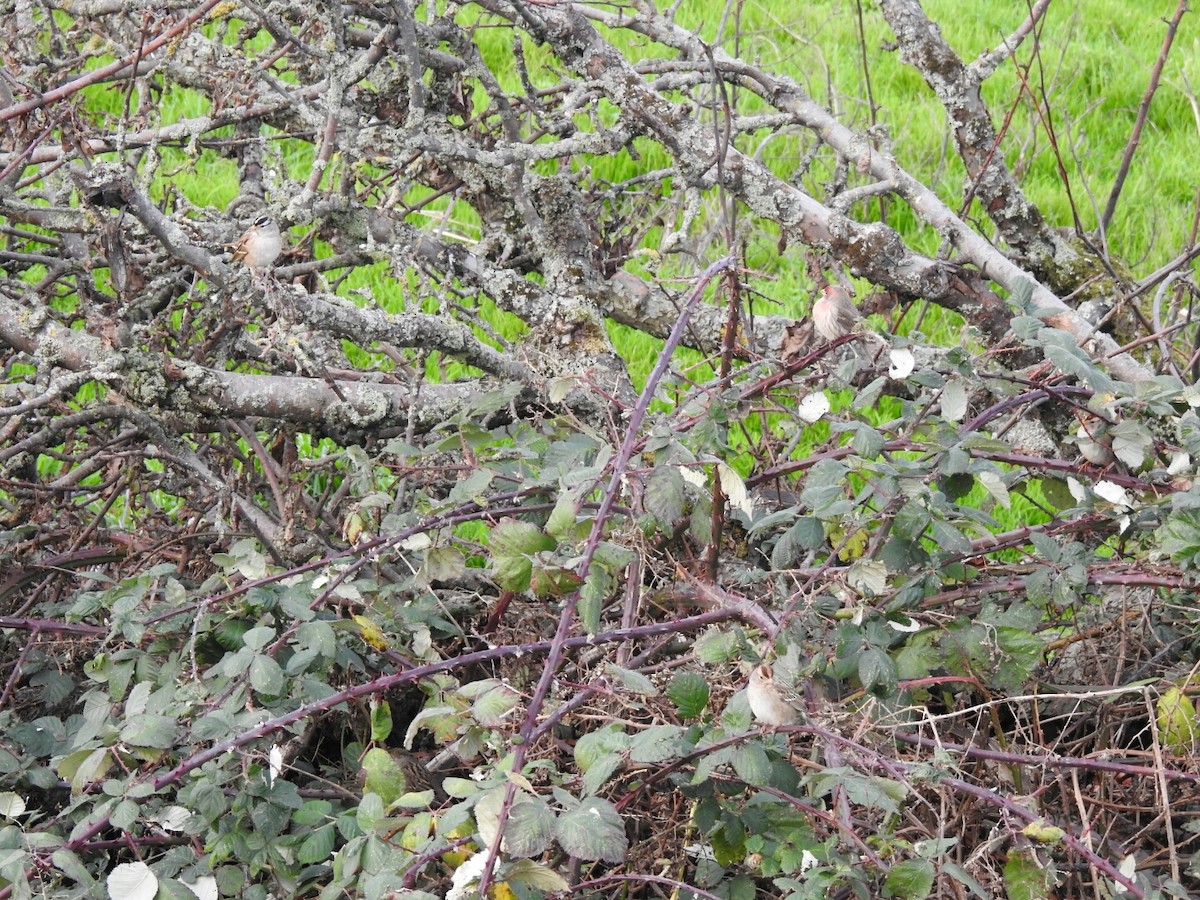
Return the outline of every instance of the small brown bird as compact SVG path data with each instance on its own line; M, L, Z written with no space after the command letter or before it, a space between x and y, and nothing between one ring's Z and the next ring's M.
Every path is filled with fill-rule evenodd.
M436 800L440 802L445 800L447 796L440 779L427 769L420 759L412 754L398 749L392 749L388 751L396 762L405 780L405 790L410 793L432 790Z
M811 312L816 333L827 341L832 341L855 330L861 321L861 316L852 301L849 292L841 286L828 284L824 286L822 295L814 304Z
M756 719L765 724L775 726L794 724L805 719L804 700L791 688L776 680L771 666L765 663L756 667L751 673L746 691L750 708Z
M232 261L241 261L254 273L267 267L278 257L282 249L282 236L277 224L268 216L261 214L234 244L228 246L233 252Z

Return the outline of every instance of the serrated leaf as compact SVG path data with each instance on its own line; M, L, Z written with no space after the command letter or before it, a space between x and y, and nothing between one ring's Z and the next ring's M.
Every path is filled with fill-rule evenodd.
M897 681L895 667L890 657L882 650L876 647L869 647L859 656L858 665L858 674L860 682L865 690L881 689L885 694L895 687Z
M610 753L596 759L585 771L583 777L583 791L589 795L597 793L615 773L623 768L624 760L620 754Z
M932 890L936 874L931 861L920 859L908 859L893 865L884 883L889 895L910 900L922 900L929 895Z
M610 756L615 756L619 759L629 746L632 739L615 724L583 734L576 742L574 749L574 760L580 770L586 772L601 759Z
M367 751L362 760L361 765L364 776L364 790L378 796L384 806L390 806L407 791L406 779L399 765L385 748L373 747Z
M373 831L376 823L384 817L384 804L382 798L377 794L367 791L360 802L355 812L355 822L364 833L369 833Z
M686 494L683 477L678 466L670 465L661 465L655 467L648 478L643 496L643 503L645 510L655 516L663 525L670 526L683 516Z
M160 749L169 749L174 746L178 733L178 725L172 718L164 716L141 715L125 723L120 732L120 739L131 746Z
M434 547L426 551L421 571L426 582L434 582L441 581L448 582L457 580L463 577L467 570L466 559L461 550L455 547Z
M1086 382L1093 390L1103 393L1115 393L1116 385L1080 348L1074 345L1072 338L1068 335L1065 341L1059 340L1056 335L1052 343L1047 340L1046 332L1053 329L1047 329L1041 333L1045 343L1044 350L1047 359L1065 373Z
M1010 508L1011 503L1007 486L1002 476L997 472L988 470L979 473L978 478L980 482L997 503L1006 509Z
M158 880L147 864L140 862L120 863L106 877L106 889L111 900L153 900L158 891Z
M1005 890L1008 897L1024 900L1049 900L1056 896L1054 868L1041 865L1029 850L1010 850L1003 869L1003 878Z
M683 751L682 744L683 728L671 725L651 726L637 733L631 741L629 753L631 760L641 763L655 763L678 757Z
M658 696L659 690L648 677L638 672L620 667L614 664L610 663L604 667L608 674L612 676L627 690L638 695L648 697Z
M24 814L26 810L26 804L23 798L18 794L11 792L0 793L0 815L7 818L14 819Z
M297 849L297 861L306 864L313 864L323 862L330 858L336 840L336 829L333 823L329 823L308 833Z
M957 380L950 380L945 385L942 392L941 403L943 417L949 422L960 422L966 414L968 407L968 397L966 389L962 382Z
M249 629L243 635L243 641L245 645L252 650L257 651L261 650L274 639L276 633L274 628L263 626Z
M360 614L352 614L351 619L358 627L360 637L369 645L377 650L384 651L388 649L389 644L386 636L382 629L372 619Z
M804 516L797 519L777 540L772 552L772 566L776 571L790 568L806 553L820 547L825 539L824 529L819 519L812 516Z
M594 635L599 631L600 617L611 580L600 566L592 566L579 592L579 598L576 609L579 620L587 634Z
M273 657L256 655L251 662L249 673L249 679L252 687L257 693L267 696L277 696L282 693L285 685L285 677L282 669Z
M1062 828L1048 824L1043 818L1026 825L1022 830L1022 834L1039 843L1054 844L1061 842L1066 833Z
M897 512L893 522L893 533L898 537L911 541L919 539L931 521L931 516L922 503L914 497L906 502Z
M54 866L80 885L90 887L95 884L95 879L75 852L60 848L53 852L51 859Z
M675 706L681 718L687 719L699 717L706 710L711 691L706 680L695 672L682 672L676 674L667 688L666 694Z
M964 554L969 552L971 548L970 542L960 530L945 522L935 520L932 524L933 538L942 550L955 554Z
M515 884L523 884L541 892L567 892L570 886L562 876L543 865L528 859L519 859L503 866L498 876L505 881Z
M386 699L372 698L370 708L371 741L376 742L385 741L391 733L393 725L390 703Z
M742 636L737 632L719 627L713 627L702 633L697 639L693 647L693 651L700 662L710 665L715 665L733 658L740 650L743 643Z
M1147 453L1152 449L1154 441L1150 431L1133 418L1126 418L1117 423L1111 430L1113 452L1121 462L1132 469L1139 469L1146 460Z
M600 860L615 864L623 862L628 850L628 845L624 825L614 806L607 800L596 797L584 798L578 808L564 812L556 822L555 835L560 845L572 856L587 860Z
M761 744L757 742L751 742L740 746L733 755L733 765L737 776L751 786L762 786L769 783L772 772L772 764Z
M888 573L887 568L881 561L861 559L848 568L847 575L847 585L864 597L873 597L882 595L888 586Z
M519 693L503 683L497 683L493 688L479 695L472 704L472 710L478 722L482 725L489 727L498 727L504 724L510 713L520 704L521 698Z
M1156 718L1161 740L1174 754L1182 756L1191 756L1195 751L1197 732L1196 710L1192 701L1178 686L1172 686L1163 693L1156 703Z
M851 445L857 454L865 459L873 459L881 453L885 444L885 437L873 428L865 424L860 423L855 429Z
M506 517L493 528L488 539L493 559L493 572L497 581L504 590L518 592L526 590L530 585L533 568L532 558L535 554L552 550L556 545L555 540L532 524Z
M514 857L530 857L539 855L548 847L555 829L555 816L542 798L518 789L515 793L502 840L502 849ZM506 790L506 786L500 786L485 793L475 804L476 822L485 844L490 845L494 839Z

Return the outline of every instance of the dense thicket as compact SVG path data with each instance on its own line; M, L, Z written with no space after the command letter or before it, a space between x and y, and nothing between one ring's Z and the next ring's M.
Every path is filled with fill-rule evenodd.
M454 4L21 1L0 6L0 647L0 896L459 896L503 882L519 892L744 897L1185 895L1195 890L1193 571L1200 557L1193 233L1142 258L1112 240L1125 184L1154 135L1156 96L1180 20L1143 23L1166 36L1100 200L1083 209L1046 50L1088 58L1038 1L967 61L914 0L883 0L875 10L808 3L793 22L685 24L686 9L521 0ZM803 696L800 722L775 730L754 722L742 687L761 660ZM859 30L861 105L818 71L840 23ZM853 288L867 320L830 341L807 316L825 286ZM287 236L280 256L251 271L225 249L264 215ZM931 105L890 109L873 95L884 71ZM1049 214L1023 181L1041 168L1060 191ZM918 107L940 126L912 128Z

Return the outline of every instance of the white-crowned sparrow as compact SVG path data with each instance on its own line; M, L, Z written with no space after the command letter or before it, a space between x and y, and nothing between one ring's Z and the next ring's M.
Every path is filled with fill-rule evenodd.
M823 289L823 294L814 304L812 310L812 318L817 334L827 341L832 341L855 330L861 320L859 312L852 301L849 293L844 287L828 284Z
M750 708L756 719L765 724L775 726L794 724L807 718L804 712L805 701L790 687L777 680L771 666L764 663L755 667L751 673L746 691Z
M283 245L282 236L277 224L268 215L260 215L238 240L228 247L233 251L232 261L241 261L253 272L264 269L272 263L279 256Z

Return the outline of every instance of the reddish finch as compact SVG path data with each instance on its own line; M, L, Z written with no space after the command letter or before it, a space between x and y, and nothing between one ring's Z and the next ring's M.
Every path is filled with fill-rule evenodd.
M827 341L832 341L854 330L862 318L851 300L849 292L843 287L829 284L823 288L823 295L813 304L812 317L816 333Z
M752 671L746 691L751 710L756 719L766 724L776 726L794 724L804 719L805 715L802 709L804 701L794 690L775 679L771 665L761 664Z

